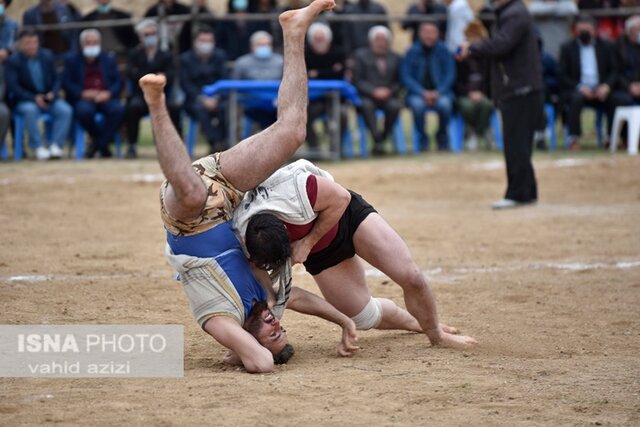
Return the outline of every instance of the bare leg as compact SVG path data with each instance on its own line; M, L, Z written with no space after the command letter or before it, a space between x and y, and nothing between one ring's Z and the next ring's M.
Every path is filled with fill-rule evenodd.
M288 159L292 156L305 140L308 102L307 72L304 60L304 40L307 29L322 11L332 9L335 5L335 0L315 0L305 8L284 12L279 19L283 30L284 46L284 61L283 76L278 95L278 119L273 125L259 133L243 141L221 154L221 170L226 179L237 188L244 191L254 188L279 168Z
M315 281L326 300L347 316L352 317L361 312L369 301L371 295L367 283L362 263L356 256L314 276ZM422 332L420 325L416 319L405 310L399 307L391 300L384 298L378 298L382 305L382 321L375 329L390 329Z
M145 100L150 110L153 134L159 161L162 170L170 185L165 194L165 207L176 219L187 220L197 217L200 213L206 201L207 193L203 182L193 169L191 164L191 160L181 139L174 126L166 107L164 89L166 82L165 76L149 74L142 77L139 82L144 94Z
M406 244L402 239L379 214L374 213L369 215L360 225L354 235L354 244L358 255L383 272L402 287L406 308L417 320L433 345L441 345L450 347L467 348L478 344L472 337L451 335L443 330L438 321L435 299L429 285L413 259Z

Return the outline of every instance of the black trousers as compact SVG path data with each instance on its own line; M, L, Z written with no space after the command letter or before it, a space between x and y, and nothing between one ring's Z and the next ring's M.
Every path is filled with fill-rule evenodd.
M613 117L616 107L622 105L628 105L626 101L625 93L620 91L612 91L604 101L594 100L586 100L578 90L564 94L564 103L566 107L566 118L570 136L582 136L581 117L581 113L584 106L588 106L604 110L607 117L607 135L610 135L613 121Z
M527 202L537 200L537 187L535 175L532 163L533 136L543 114L544 94L541 90L524 95L511 97L501 103L500 110L502 115L504 147L508 184L505 198L521 202Z

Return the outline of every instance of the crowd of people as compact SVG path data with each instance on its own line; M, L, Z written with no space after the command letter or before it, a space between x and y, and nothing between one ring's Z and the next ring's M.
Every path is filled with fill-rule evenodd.
M273 14L306 5L304 0L291 0L285 8L278 7L275 0L229 0L227 13L239 19L219 20L199 1L196 19L168 23L165 38L157 17L192 14L192 7L173 0L158 0L135 25L129 12L112 7L110 0L96 0L96 8L83 17L70 1L42 0L24 12L21 24L4 15L12 0L0 0L0 96L0 140L5 141L12 113L23 116L32 154L39 160L62 157L64 144L80 129L92 138L86 157L111 157L110 143L122 129L129 158L136 158L140 121L148 112L136 81L148 72L167 75L166 100L172 121L180 133L183 112L196 121L212 152L227 148L226 98L202 94L202 87L223 79L280 80L283 72L282 33L275 20L243 20L239 15L261 13ZM386 142L402 107L410 109L420 151L431 148L424 115L431 110L439 116L434 149L449 150L448 121L458 112L467 124L467 148L476 149L483 140L490 146L489 119L495 107L490 87L491 71L487 58L460 55L460 44L486 39L492 31L490 23L480 21L466 0L419 0L407 10L407 17L430 16L428 21L408 19L401 26L412 33L413 41L404 54L392 51L392 34L383 4L372 0L340 1L331 14L368 15L368 19L318 21L308 28L305 57L309 79L346 79L354 85L362 102L359 108L373 140L372 154L382 155L393 150ZM580 112L587 105L606 113L610 128L615 107L640 102L640 16L630 16L623 22L624 30L615 41L599 36L600 23L589 15L579 14L573 26L573 38L562 45L558 59L546 51L539 36L539 52L544 78L546 103L554 106L568 127L568 148L577 150L581 133ZM343 130L347 123L346 108L334 115L333 104L322 99L311 101L308 107L307 144L311 150L320 150L314 119L339 117ZM248 105L243 113L262 130L276 121L275 105ZM40 136L39 120L43 111L50 114L52 125L46 136ZM86 22L86 28L42 29L40 25ZM539 148L545 148L543 119L536 134ZM124 20L117 26L97 25L102 20ZM380 20L372 20L371 15L380 15Z

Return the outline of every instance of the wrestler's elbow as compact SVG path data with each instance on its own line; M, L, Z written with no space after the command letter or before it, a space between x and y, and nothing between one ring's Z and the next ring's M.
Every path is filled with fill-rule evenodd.
M245 368L248 373L268 373L273 372L274 368L274 362L272 353L266 348L262 347L260 351L242 360L243 364Z

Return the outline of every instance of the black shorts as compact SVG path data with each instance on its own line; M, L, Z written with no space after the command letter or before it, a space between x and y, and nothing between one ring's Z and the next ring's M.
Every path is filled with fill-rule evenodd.
M345 260L355 256L355 248L353 242L353 236L359 226L369 214L378 212L358 194L350 190L351 195L351 201L339 221L338 231L332 242L325 248L315 253L309 255L307 259L304 263L306 269L311 275L316 275L324 270L334 266Z

